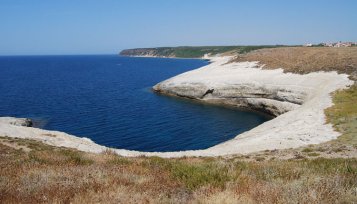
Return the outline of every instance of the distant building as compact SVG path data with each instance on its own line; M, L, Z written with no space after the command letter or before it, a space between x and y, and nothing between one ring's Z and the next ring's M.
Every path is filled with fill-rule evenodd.
M322 44L326 47L333 47L333 43L324 43Z
M341 47L342 45L342 43L340 42L336 43L335 43L333 47Z
M343 42L341 41L339 42L332 43L328 43L324 42L326 43L314 44L308 43L302 46L307 47L347 47L356 46L357 44L357 42Z
M341 41L337 43L333 46L336 47L351 47L352 45L352 43L350 42L341 42Z

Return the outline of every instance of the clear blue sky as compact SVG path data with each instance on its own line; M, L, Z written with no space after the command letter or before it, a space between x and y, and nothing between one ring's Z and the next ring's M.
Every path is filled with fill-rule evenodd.
M357 0L205 0L72 0L0 0L0 55L70 54L114 54L125 48L190 45L237 45L260 44L299 44L309 42L316 43L324 41L357 41Z

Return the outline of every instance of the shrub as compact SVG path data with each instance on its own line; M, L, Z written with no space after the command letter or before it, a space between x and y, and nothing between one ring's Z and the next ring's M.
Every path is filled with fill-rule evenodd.
M321 155L319 153L313 152L311 153L309 153L308 156L310 156L315 157Z
M309 153L309 152L313 152L313 149L310 148L306 148L302 150L302 152Z
M223 188L226 182L233 179L233 175L229 174L227 167L223 166L223 167L213 164L202 164L196 165L188 164L180 162L173 162L170 171L173 177L183 182L188 189L193 190L205 185L210 185L214 187L218 187Z

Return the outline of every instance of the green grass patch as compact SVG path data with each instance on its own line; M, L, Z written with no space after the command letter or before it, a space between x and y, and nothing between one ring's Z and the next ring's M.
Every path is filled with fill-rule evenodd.
M313 157L320 156L320 154L315 152L310 152L312 153L308 153L308 157L309 156Z
M327 122L333 124L334 128L343 134L336 141L346 144L354 145L357 144L357 103L356 105L357 99L357 85L354 85L348 89L338 91L333 94L333 99L334 105L324 111L327 117Z
M313 149L309 148L305 148L301 151L307 153L315 151Z
M266 159L263 157L256 157L255 160L258 161L264 161Z
M176 162L172 164L170 171L173 177L185 183L186 187L191 190L193 190L202 186L209 185L215 187L223 188L225 185L225 183L233 179L235 176L234 174L230 174L226 166L220 166L214 163L202 164L196 164L196 165L179 162Z
M318 159L306 160L303 164L308 168L313 171L313 173L326 175L329 174L337 174L335 173L344 174L350 174L354 176L357 176L357 160L355 159L351 159L335 158L331 159L321 158L316 158Z
M118 156L116 156L113 158L108 160L107 162L108 164L117 165L129 165L133 162L132 161L126 158Z
M69 150L61 150L60 153L67 157L66 158L67 162L72 164L79 165L89 165L94 163L94 161L86 157L85 153L77 151Z
M162 168L168 171L173 178L185 184L186 187L190 190L194 190L200 187L209 185L210 186L219 188L223 188L226 182L233 180L236 176L236 174L229 171L227 165L221 165L215 161L213 162L207 160L203 162L193 163L187 163L186 161L176 160L163 159L158 157L150 157L145 164L149 169Z

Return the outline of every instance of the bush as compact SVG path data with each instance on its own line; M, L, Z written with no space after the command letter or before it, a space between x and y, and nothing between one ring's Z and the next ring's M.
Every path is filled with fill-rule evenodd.
M185 185L188 189L193 190L205 185L209 185L215 187L223 188L226 182L233 179L232 175L228 173L228 169L226 167L222 167L212 164L206 164L192 165L180 162L174 162L171 167L170 172L172 173L173 177L185 183Z
M310 148L306 148L302 150L302 152L309 153L309 152L313 152L313 149Z

